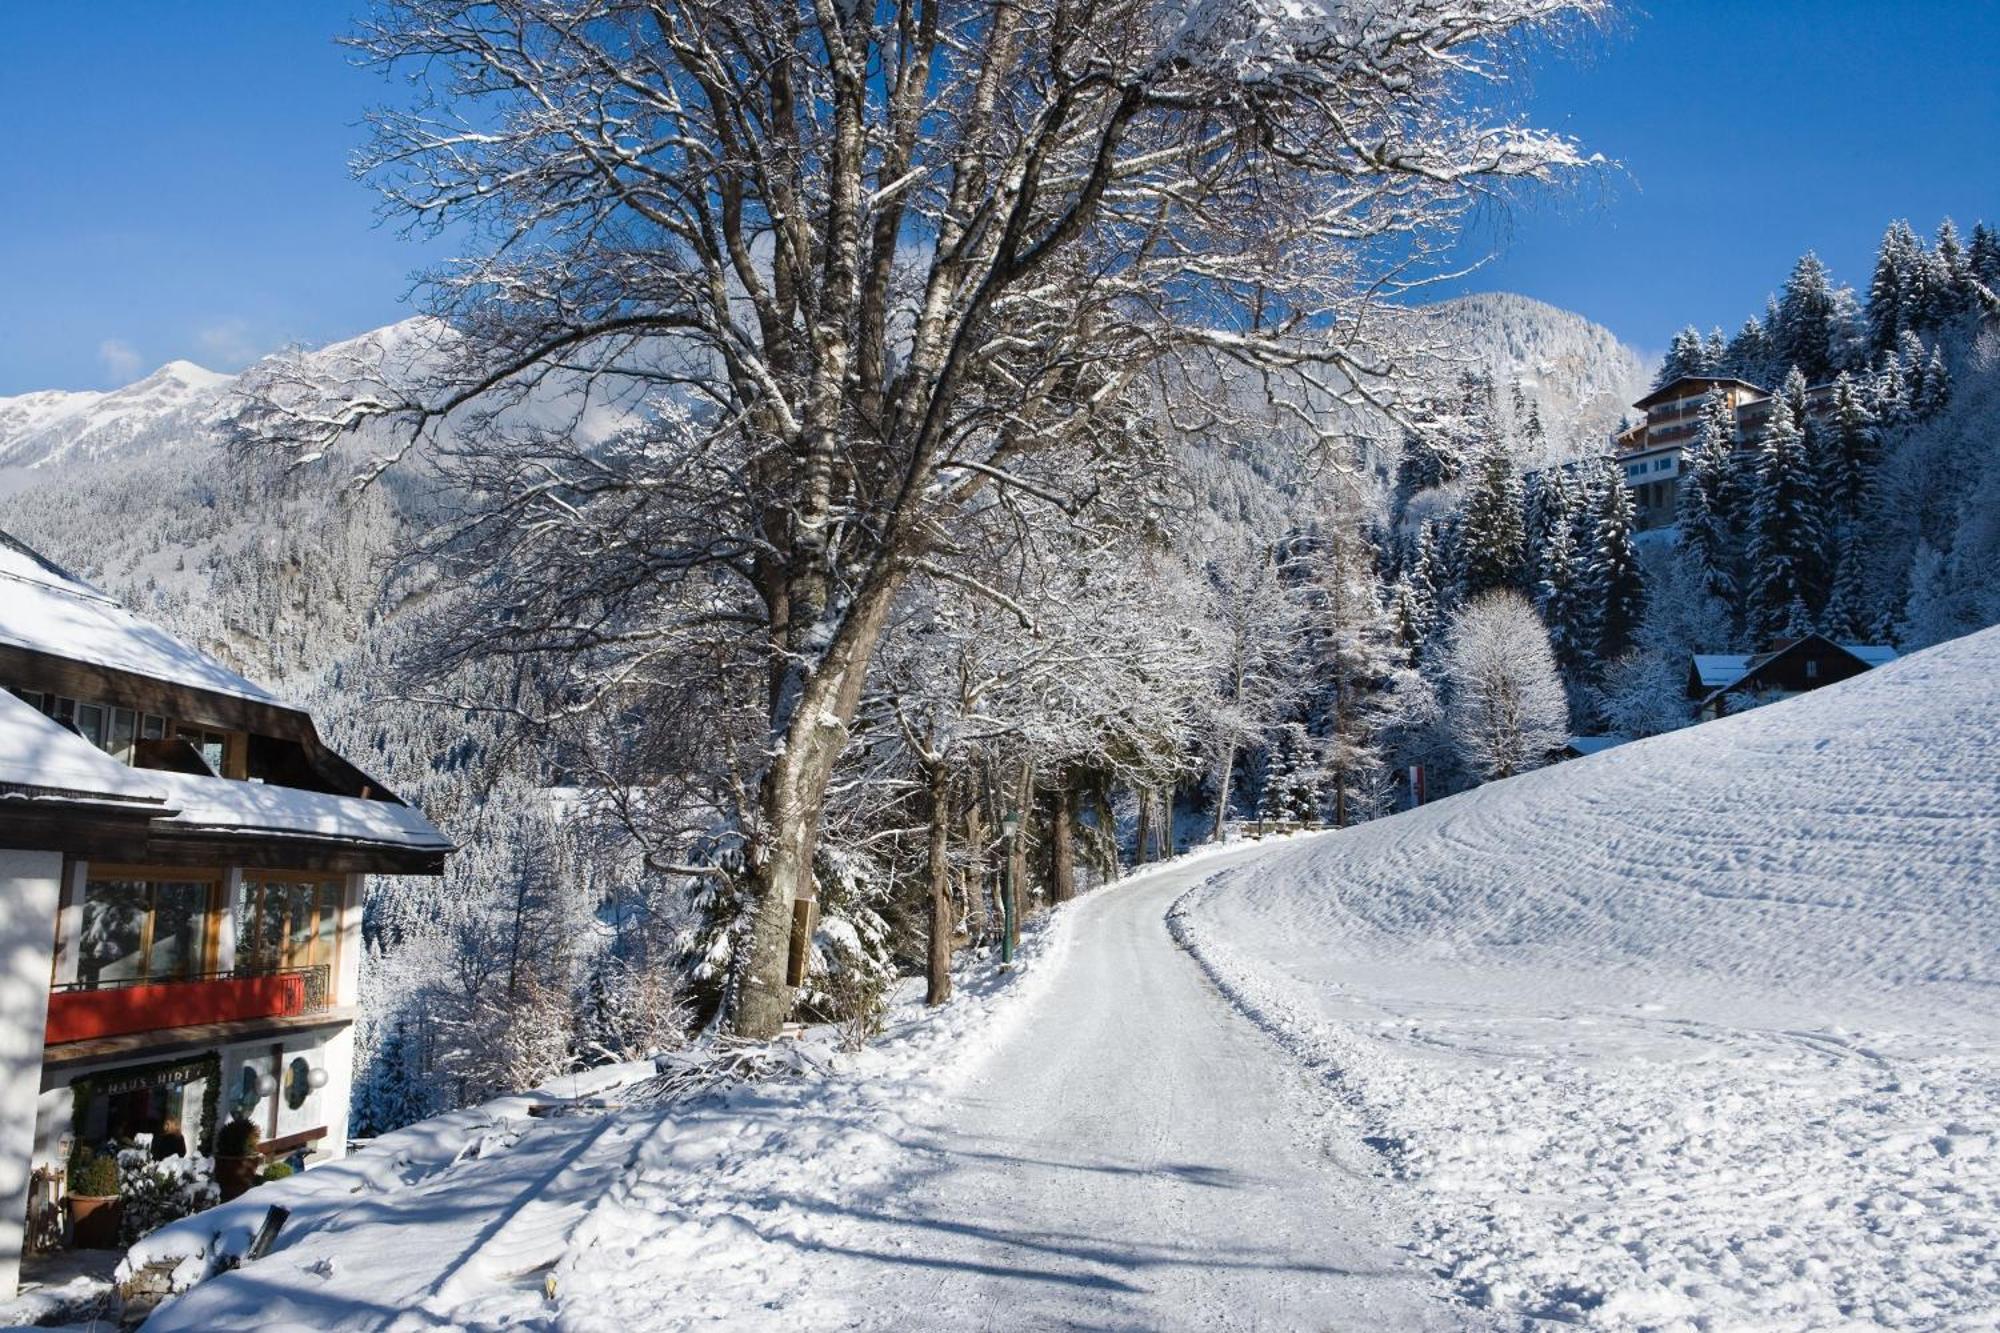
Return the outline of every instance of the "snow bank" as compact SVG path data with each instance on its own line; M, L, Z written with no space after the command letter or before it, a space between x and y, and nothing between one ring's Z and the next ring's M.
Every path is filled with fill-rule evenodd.
M1962 639L1807 696L1517 778L1353 830L1320 836L1246 871L1220 874L1180 903L1175 927L1229 994L1298 1055L1325 1072L1327 1092L1359 1115L1422 1220L1415 1242L1475 1302L1511 1313L1627 1328L1989 1325L2000 1310L2000 703L2000 629Z

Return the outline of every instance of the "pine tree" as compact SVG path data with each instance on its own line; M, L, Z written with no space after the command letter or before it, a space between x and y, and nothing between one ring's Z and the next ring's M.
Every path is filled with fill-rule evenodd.
M1951 391L1950 376L1942 357L1941 347L1934 347L1924 368L1920 393L1913 404L1914 412L1918 420L1928 420L1942 410L1949 402Z
M1952 220L1947 217L1938 228L1934 250L1945 281L1945 290L1942 302L1943 312L1947 318L1956 317L1971 309L1974 303L1973 285L1974 277L1970 260Z
M1725 334L1720 327L1716 325L1706 336L1703 342L1703 373L1718 375L1728 373L1723 369L1728 353L1728 346Z
M2000 293L2000 234L1983 221L1973 227L1967 255L1968 268L1972 278L1992 292Z
M1890 223L1881 243L1870 287L1866 313L1871 347L1880 354L1895 348L1899 336L1911 325L1911 304L1916 284L1916 272L1922 253L1921 244L1907 221L1900 220Z
M1537 589L1537 606L1548 632L1550 645L1565 681L1573 686L1595 674L1597 637L1586 589L1579 571L1569 524L1565 522L1553 529L1541 563L1542 574Z
M1658 389L1684 376L1703 374L1708 369L1706 349L1700 332L1690 324L1674 335L1653 383L1653 388Z
M1749 524L1747 621L1763 645L1798 628L1799 609L1808 605L1809 590L1823 542L1814 475L1805 454L1803 435L1783 394L1775 399L1761 445Z
M1823 482L1837 517L1849 524L1860 517L1880 451L1875 423L1853 378L1844 372L1835 380L1830 425L1832 440L1826 455L1830 466Z
M1832 590L1821 618L1823 632L1839 641L1859 640L1868 636L1866 559L1860 521L1849 520L1841 523L1834 544L1834 573Z
M1711 394L1704 406L1698 435L1687 454L1686 469L1680 487L1677 511L1679 557L1694 574L1702 591L1727 601L1735 589L1730 570L1730 510L1731 476L1735 460L1733 412L1720 394Z
M1518 588L1522 581L1522 554L1525 538L1523 522L1521 484L1504 441L1496 436L1490 439L1480 456L1461 520L1464 587L1469 597L1502 588Z
M1813 252L1808 251L1796 264L1784 286L1771 336L1778 363L1801 369L1811 384L1828 379L1832 372L1833 323L1837 305L1826 268Z
M1748 319L1729 342L1722 363L1721 372L1758 385L1769 385L1772 381L1770 370L1770 348L1763 323L1753 317Z
M1596 521L1586 578L1597 639L1596 652L1600 664L1620 657L1633 647L1644 608L1644 580L1633 536L1633 515L1630 495L1620 475L1607 467L1600 484L1595 511Z

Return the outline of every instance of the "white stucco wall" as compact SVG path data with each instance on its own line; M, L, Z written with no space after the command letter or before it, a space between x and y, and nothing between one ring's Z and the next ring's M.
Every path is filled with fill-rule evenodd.
M41 1067L63 861L61 853L0 850L0 1292L11 1297L17 1285L41 1078Z

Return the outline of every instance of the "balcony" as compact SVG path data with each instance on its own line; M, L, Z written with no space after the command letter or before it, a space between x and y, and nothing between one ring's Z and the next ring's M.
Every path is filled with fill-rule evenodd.
M330 998L329 967L321 966L260 973L220 973L177 980L80 984L55 987L50 996L45 1043L51 1045L201 1025L297 1016L326 1010Z

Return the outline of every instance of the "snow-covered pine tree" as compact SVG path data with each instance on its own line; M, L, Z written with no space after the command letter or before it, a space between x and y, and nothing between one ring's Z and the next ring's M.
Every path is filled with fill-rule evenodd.
M1772 381L1770 370L1771 354L1769 342L1764 324L1752 316L1747 319L1728 343L1719 372L1762 386L1768 386Z
M1938 227L1933 251L1944 283L1944 288L1938 302L1942 317L1948 320L1963 314L1973 308L1973 275L1970 260L1954 222L1947 216Z
M1595 524L1584 573L1597 635L1596 656L1600 664L1620 657L1632 648L1644 610L1645 594L1644 578L1635 544L1631 497L1619 472L1607 466L1596 486Z
M1382 696L1399 663L1392 625L1383 608L1373 547L1358 534L1336 527L1318 543L1313 553L1312 615L1313 675L1317 687L1311 723L1319 741L1317 766L1330 790L1335 827L1354 822L1354 794L1382 764L1379 741L1386 717Z
M1824 456L1828 466L1823 482L1832 509L1842 523L1852 523L1861 516L1865 500L1880 453L1879 433L1857 382L1844 371L1835 380L1828 428L1831 440Z
M1496 433L1487 440L1479 456L1460 521L1463 580L1467 596L1476 596L1501 588L1519 588L1523 580L1524 529L1522 507L1522 487L1505 440Z
M1728 354L1728 339L1720 326L1714 326L1705 337L1703 343L1703 358L1702 369L1705 374L1728 374L1723 368Z
M1597 634L1589 596L1578 567L1570 525L1566 522L1553 528L1542 552L1541 576L1537 591L1537 603L1559 671L1572 687L1594 675L1597 663Z
M1815 472L1806 456L1804 438L1785 395L1776 395L1760 446L1748 528L1747 622L1760 648L1781 637L1794 637L1810 595L1825 537Z
M1833 321L1837 308L1828 272L1815 253L1809 251L1799 259L1784 284L1772 333L1773 349L1779 363L1802 370L1810 384L1828 379L1832 372Z
M1688 450L1677 503L1678 551L1700 590L1728 602L1734 592L1731 500L1736 489L1732 475L1736 458L1734 413L1721 394L1711 393L1705 401L1696 437Z
M1983 285L1991 292L2000 293L2000 233L1983 221L1976 224L1972 231L1967 254L1969 272L1974 280Z
M1706 373L1710 368L1707 349L1699 330L1689 324L1673 335L1653 383L1653 388L1658 389L1684 376Z
M1918 421L1927 421L1941 412L1948 403L1951 395L1951 382L1949 372L1943 358L1941 345L1933 347L1924 368L1920 391L1911 405Z
M1899 337L1910 327L1913 300L1917 283L1917 270L1922 258L1923 247L1907 221L1899 219L1888 225L1879 248L1866 306L1866 315L1871 346L1879 354L1895 349Z

